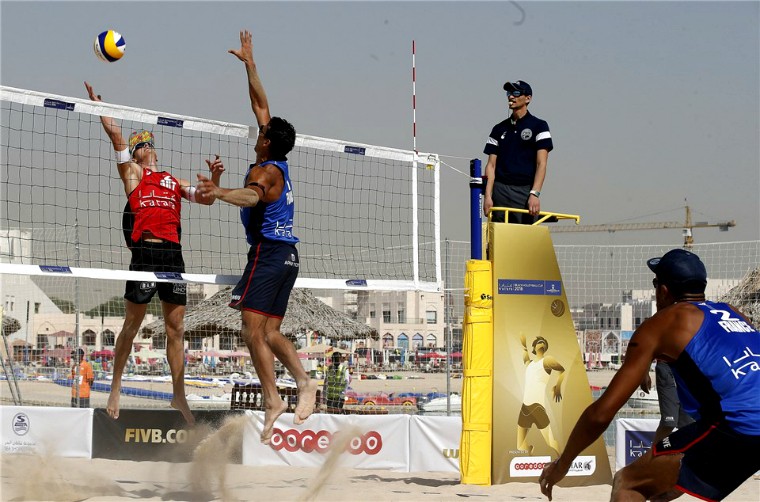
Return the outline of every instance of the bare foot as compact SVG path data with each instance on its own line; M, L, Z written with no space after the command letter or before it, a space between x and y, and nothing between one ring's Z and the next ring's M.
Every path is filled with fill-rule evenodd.
M297 406L295 411L294 420L294 424L299 425L305 422L306 419L313 413L316 401L316 394L318 387L317 382L309 378L307 385L299 386L299 390Z
M170 404L171 407L181 412L188 425L193 426L195 425L195 419L184 396L177 396L176 393Z
M285 412L288 407L287 403L283 401L278 397L273 406L265 405L265 416L263 429L260 437L261 443L267 445L270 441L273 434L273 428L277 418Z
M107 405L106 409L109 416L113 419L118 419L119 415L120 388L112 385L110 393L107 401Z

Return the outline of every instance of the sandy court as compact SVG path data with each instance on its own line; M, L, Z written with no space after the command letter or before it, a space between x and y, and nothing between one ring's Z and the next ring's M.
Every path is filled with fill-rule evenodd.
M96 459L44 459L20 456L4 456L2 460L2 501L39 500L86 500L111 501L140 499L145 500L172 500L205 501L215 500L288 501L312 500L325 501L452 501L467 498L495 500L545 500L535 483L517 483L489 486L461 485L456 474L431 472L417 473L399 473L381 470L359 470L337 467L318 492L313 489L320 470L312 468L280 467L253 468L241 465L225 465L222 473L209 466L209 479L199 488L194 488L189 479L193 464L172 464L164 462L139 462ZM609 499L610 486L555 488L554 501L603 501ZM745 483L726 500L734 502L757 502L760 498L760 477ZM684 495L680 500L697 500Z

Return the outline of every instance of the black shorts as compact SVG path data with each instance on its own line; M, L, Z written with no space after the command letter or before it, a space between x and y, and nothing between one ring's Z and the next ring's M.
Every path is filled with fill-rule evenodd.
M248 253L248 262L239 283L233 289L229 306L235 309L252 311L269 317L282 318L286 312L290 293L295 283L300 266L298 252L295 246L291 244L272 241L264 241L252 246Z
M695 421L683 410L678 397L676 383L671 369L667 362L658 361L655 368L656 380L656 387L658 398L661 417L660 425L671 428L679 428L683 427Z
M518 426L523 428L528 429L535 424L538 429L543 429L550 425L550 421L544 406L538 403L534 403L530 405L523 404L520 411L518 419Z
M530 196L531 185L524 186L510 185L495 181L493 186L492 197L494 207L504 207L522 209L528 209L528 200ZM529 214L513 212L509 212L509 223L513 223L531 225L535 222L535 217ZM492 222L504 222L505 211L495 211L492 215Z
M132 258L129 268L132 271L155 272L171 272L184 273L185 267L180 244L169 242L156 243L141 241L131 248ZM178 283L147 281L127 281L124 299L136 304L148 304L157 291L161 301L171 304L180 305L187 305L186 283Z
M651 448L654 456L682 453L683 457L676 486L678 490L705 500L720 500L725 498L751 476L760 469L760 436L750 436L738 433L725 426L697 421L674 432Z

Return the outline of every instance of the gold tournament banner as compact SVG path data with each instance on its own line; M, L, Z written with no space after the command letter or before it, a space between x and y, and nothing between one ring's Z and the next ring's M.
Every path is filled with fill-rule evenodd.
M549 231L545 226L489 223L489 254L493 262L493 302L494 348L492 484L501 484L509 482L536 482L545 464L557 458L582 411L593 401ZM574 461L568 475L558 486L584 486L611 483L611 472L606 448L601 437Z

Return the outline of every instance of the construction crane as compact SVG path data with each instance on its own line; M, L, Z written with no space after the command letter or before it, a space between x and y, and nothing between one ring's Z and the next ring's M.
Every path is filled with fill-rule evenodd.
M685 208L686 214L684 222L652 222L609 224L554 226L550 227L551 233L574 232L607 232L662 229L682 229L684 238L684 248L691 249L694 243L692 230L695 228L718 227L720 231L726 231L731 227L737 226L735 220L717 223L699 222L692 222L691 210L688 204Z

